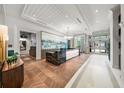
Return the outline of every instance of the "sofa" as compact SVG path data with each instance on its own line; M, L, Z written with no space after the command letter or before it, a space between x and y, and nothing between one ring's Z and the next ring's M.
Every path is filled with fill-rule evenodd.
M66 49L61 49L59 50L58 50L50 52L46 52L46 61L51 63L55 65L59 65L65 62L66 62Z

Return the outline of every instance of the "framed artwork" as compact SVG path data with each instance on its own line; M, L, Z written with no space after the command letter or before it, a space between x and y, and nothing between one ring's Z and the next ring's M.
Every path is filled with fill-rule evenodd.
M26 41L22 41L19 43L21 43L20 45L20 49L21 51L25 51L26 49Z

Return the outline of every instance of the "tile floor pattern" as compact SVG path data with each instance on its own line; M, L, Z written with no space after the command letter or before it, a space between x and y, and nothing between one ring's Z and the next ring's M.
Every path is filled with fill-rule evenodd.
M60 65L61 66L56 66L52 64L45 61L46 60L36 61L32 59L28 56L25 56L21 57L24 62L24 82L22 87L25 88L61 88L65 87L65 86L72 77L74 74L84 62L88 59L89 55L90 54L83 54L80 56L76 57L69 60L65 63Z
M81 87L86 88L107 88L118 87L118 85L117 85L115 79L113 83L111 76L112 77L110 73L108 67L107 69L107 64L104 62L108 62L107 59L108 61L107 55L100 55L94 54L89 57L90 60L88 64L85 69L81 69L85 72L79 74L78 79L77 81L76 79L72 86L72 87L83 88ZM115 85L116 83L116 86L113 85Z

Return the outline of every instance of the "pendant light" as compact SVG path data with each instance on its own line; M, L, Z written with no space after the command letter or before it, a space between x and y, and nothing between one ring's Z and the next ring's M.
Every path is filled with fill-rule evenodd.
M67 28L66 36L63 37L68 40L69 40L73 38L73 36L69 35L69 25Z

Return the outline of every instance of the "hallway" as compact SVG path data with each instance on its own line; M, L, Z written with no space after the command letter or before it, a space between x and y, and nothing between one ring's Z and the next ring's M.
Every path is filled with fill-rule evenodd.
M80 87L85 88L108 88L119 87L111 72L108 68L106 63L107 57L106 55L100 55L94 54L89 57L89 61L85 68L84 68L76 79L72 86L73 87L82 88ZM85 72L82 72L83 71Z

